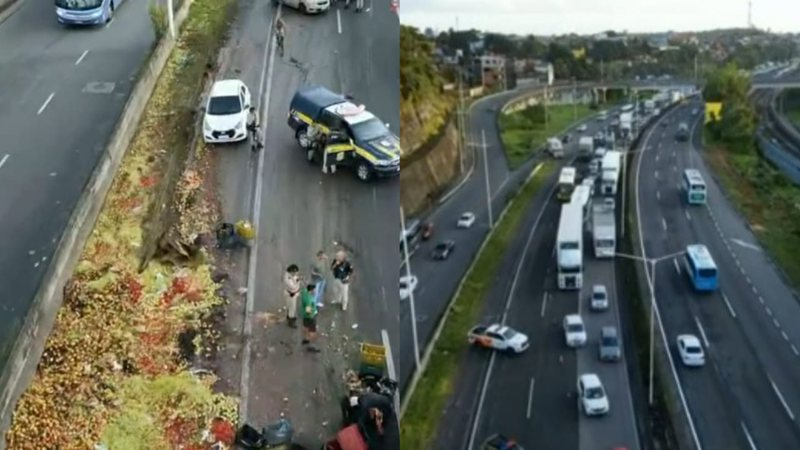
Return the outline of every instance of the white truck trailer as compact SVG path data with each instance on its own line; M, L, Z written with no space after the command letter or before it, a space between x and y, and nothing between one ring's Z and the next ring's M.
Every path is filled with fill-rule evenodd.
M618 151L608 151L603 158L601 165L601 191L602 195L616 195L621 169L621 161L622 153Z
M625 112L620 115L620 132L622 136L627 136L632 137L632 132L633 112Z
M562 143L559 139L555 138L547 138L547 144L548 152L555 158L564 158L564 149Z
M592 136L581 136L579 140L579 149L578 156L583 159L591 159L593 153L594 147L594 142Z
M591 226L595 258L610 258L614 257L616 250L616 233L614 209L611 205L600 202L592 205Z
M562 205L557 238L556 249L558 276L558 287L562 290L578 290L582 288L582 267L583 245L583 209L580 203L570 203Z

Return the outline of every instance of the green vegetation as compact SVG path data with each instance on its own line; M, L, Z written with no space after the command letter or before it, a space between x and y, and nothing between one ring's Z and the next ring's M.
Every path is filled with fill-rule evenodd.
M469 349L466 342L466 334L479 318L490 286L513 238L517 233L533 198L557 167L553 162L546 162L539 170L521 189L514 197L508 207L507 213L497 225L487 244L478 256L475 264L466 277L464 284L448 315L440 336L436 342L427 368L416 387L414 394L410 399L401 423L401 449L416 450L429 448L435 438L441 414L459 376L459 366L464 356Z
M444 81L432 58L433 42L423 36L413 27L401 26L400 37L400 64L401 114L401 140L404 144L404 156L411 154L430 139L440 134L447 122L454 104L453 96L445 95L443 89Z
M785 97L783 100L783 110L786 116L800 129L800 89L789 89L784 92Z
M561 132L571 124L575 122L574 109L572 105L554 105L548 107L548 120L546 125L543 105L533 105L535 106L510 114L500 114L498 121L502 140L510 167L514 169L520 166L545 144L547 138L552 137ZM588 105L577 105L577 121L593 113Z
M751 106L746 103L746 94L749 88L748 80L737 72L733 65L717 70L709 80L703 95L713 101L722 101L723 105L721 121L708 125L704 136L707 146L708 159L729 196L745 216L756 235L796 286L800 286L800 259L796 257L800 244L800 190L760 156L754 138L756 118Z

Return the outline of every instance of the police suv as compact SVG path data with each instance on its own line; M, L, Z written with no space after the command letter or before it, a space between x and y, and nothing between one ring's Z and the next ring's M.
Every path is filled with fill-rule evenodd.
M315 152L311 151L312 141L309 136L309 130L313 125L325 136L344 135L344 142L340 139L333 145L327 145L324 151L325 160L339 166L352 167L360 180L367 181L376 178L384 178L400 175L400 149L399 138L377 117L360 105L356 105L340 94L335 93L322 86L310 86L297 91L292 99L288 116L288 125L294 130L296 139L301 148L305 150L310 162L315 162L316 158Z

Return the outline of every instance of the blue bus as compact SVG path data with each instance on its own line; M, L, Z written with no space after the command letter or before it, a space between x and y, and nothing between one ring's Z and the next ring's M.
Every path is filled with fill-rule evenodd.
M683 182L683 190L685 191L688 204L705 204L707 197L707 188L703 178L699 171L695 169L687 169L684 171Z
M55 7L58 22L65 25L100 25L110 22L116 9L124 0L55 0Z
M699 244L695 244L686 246L685 261L685 267L691 282L695 290L707 292L716 290L718 287L718 269L711 255L706 246Z

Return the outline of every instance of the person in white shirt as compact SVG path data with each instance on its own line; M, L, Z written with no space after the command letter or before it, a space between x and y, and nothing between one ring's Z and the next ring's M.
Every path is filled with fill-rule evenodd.
M301 289L301 285L302 279L299 273L299 267L295 264L291 264L287 269L283 276L284 286L284 292L285 304L287 312L287 325L293 328L296 328L297 307L297 302Z

